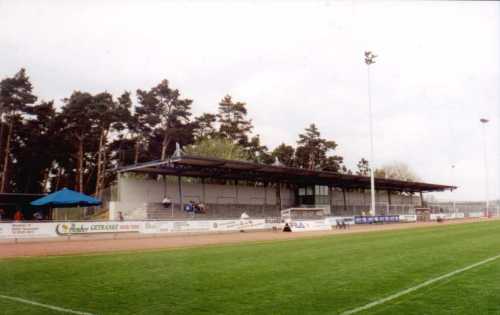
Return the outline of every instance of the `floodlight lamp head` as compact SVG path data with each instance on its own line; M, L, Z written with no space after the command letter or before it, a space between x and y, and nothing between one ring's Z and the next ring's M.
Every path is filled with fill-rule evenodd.
M374 52L369 51L365 51L364 54L365 58L365 62L367 65L371 65L371 64L375 63L375 58L378 56L373 53Z

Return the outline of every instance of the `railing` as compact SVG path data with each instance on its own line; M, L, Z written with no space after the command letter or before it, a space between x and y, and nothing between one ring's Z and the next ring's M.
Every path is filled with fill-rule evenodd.
M253 218L261 218L278 216L280 215L278 207L275 205L263 205L241 204L205 204L205 213L186 212L180 209L178 204L176 203L166 209L161 203L150 203L145 205L144 211L147 219L163 219L167 220L174 219L202 219L225 218L239 218L243 212ZM125 217L127 220L127 216L125 213Z
M415 209L421 206L410 204L404 204L390 205L387 203L377 203L375 209L376 215L386 215L409 214L415 214ZM331 208L331 213L335 215L347 216L364 215L369 215L370 211L370 205L332 205Z

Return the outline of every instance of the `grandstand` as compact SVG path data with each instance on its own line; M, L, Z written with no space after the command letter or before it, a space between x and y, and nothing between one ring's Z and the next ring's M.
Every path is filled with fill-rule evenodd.
M279 217L281 210L294 207L307 208L323 208L326 214L343 216L367 214L369 207L370 198L369 194L370 182L369 177L273 165L265 165L247 162L184 155L161 161L154 161L117 168L117 179L110 191L113 191L105 205L109 208L110 219L116 219L120 210L126 219L167 219L238 218L243 211L252 217ZM457 188L452 186L376 178L377 209L377 214L412 214L415 208L424 206L424 193L451 190ZM202 213L186 212L185 207L189 203L197 204L202 202L206 210ZM171 200L171 204L167 208L161 203L164 198Z

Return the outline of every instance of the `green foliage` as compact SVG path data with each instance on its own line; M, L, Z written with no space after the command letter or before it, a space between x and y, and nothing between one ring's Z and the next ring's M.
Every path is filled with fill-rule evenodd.
M154 131L153 140L160 139L161 147L160 159L165 159L169 153L171 154L175 146L175 142L181 142L185 134L184 130L189 129L189 133L192 138L192 127L189 126L190 120L192 99L181 99L179 90L170 88L168 80L163 80L156 86L147 91L141 90L137 90L138 101L140 105L135 109L139 117L139 121L142 120L146 125L148 130Z
M28 105L34 104L38 97L32 94L33 87L25 70L26 69L20 69L14 76L3 79L0 83L0 113L9 116L26 110Z
M15 157L12 161L9 186L9 191L14 192L41 192L42 188L46 186L49 177L53 162L61 150L53 139L61 136L55 133L55 121L56 113L54 107L53 102L40 102L42 103L29 108L29 114L17 124L16 133L12 143L12 156Z
M221 137L229 139L241 145L246 145L248 142L248 136L253 128L251 121L246 118L247 114L246 104L242 102L233 102L231 95L227 95L219 102L219 110L217 116L219 124L219 134Z
M370 174L370 168L368 160L367 160L363 158L357 163L357 168L356 175L365 176L369 176Z
M393 179L407 181L418 181L419 177L416 174L406 163L402 162L394 162L388 163L383 165L382 167L375 170L374 175L375 177L382 178Z
M194 125L193 133L196 140L200 140L204 138L212 138L217 135L217 131L214 125L216 121L217 117L215 114L205 113L200 116L195 118Z
M0 260L1 279L0 294L20 297L39 302L97 314L339 314L391 295L453 271L497 255L500 247L500 221L380 232L338 235L295 240L277 241L144 252L8 259ZM369 309L359 314L452 314L500 314L499 295L500 261L496 260ZM54 314L54 311L20 303L2 300L2 314Z
M305 129L305 133L299 135L299 139L297 142L298 146L295 152L296 160L296 164L300 167L313 170L316 169L321 169L336 172L340 172L343 162L343 158L339 156L329 156L329 151L334 151L338 145L334 142L321 137L321 135L315 124L311 124L308 128Z
M278 161L285 166L292 167L294 166L295 162L295 149L291 146L284 143L282 143L272 151L272 156Z
M23 115L29 112L29 106L35 103L37 97L32 92L33 88L25 69L21 69L12 77L8 77L0 81L0 159L1 163L0 174L0 192L4 192L10 186L15 186L12 181L12 171L11 162L16 160L12 154L12 147L11 149L12 140L16 138L18 129L22 123Z
M349 172L343 164L343 158L332 153L338 147L335 142L322 138L318 128L312 123L299 138L297 148L283 143L272 151L262 142L259 135L252 133L253 127L248 115L246 103L234 100L230 95L224 96L218 105L217 113L204 113L193 119L191 111L192 100L181 97L181 92L171 87L168 80L163 80L157 85L147 90L138 89L136 95L137 104L132 109L133 100L130 92L125 92L116 98L106 91L95 94L77 90L63 100L62 106L58 110L52 101L35 103L37 99L32 92L33 87L25 70L21 68L19 72L0 81L0 191L23 192L41 192L67 187L98 195L113 179L113 173L105 171L113 167L166 158L174 152L176 143L200 155L231 159L246 160L264 164L273 164L276 160L287 166L326 170L345 173Z
M233 160L248 161L250 158L248 154L244 148L228 139L222 138L215 138L209 139L205 138L194 144L184 147L184 153L188 155L200 156L207 157L224 159Z

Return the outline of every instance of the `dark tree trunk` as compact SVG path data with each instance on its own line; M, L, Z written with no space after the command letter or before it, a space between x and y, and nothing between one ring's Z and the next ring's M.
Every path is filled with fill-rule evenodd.
M162 143L161 160L165 160L166 158L166 154L168 146L170 142L169 131L169 123L167 122L164 134Z
M13 123L12 120L9 124L8 132L5 147L4 157L4 161L2 175L2 179L0 185L0 192L5 192L6 181L8 168L9 164L10 148L10 142L12 134L13 127Z
M169 143L169 139L167 135L165 133L162 143L161 160L165 160L166 158L166 151Z
M135 142L134 155L134 164L137 164L139 160L140 143L140 141L138 137Z
M103 129L100 136L99 142L98 153L97 170L97 174L95 192L95 196L99 197L103 188L103 184L104 180L103 179L105 168L105 140L107 136L107 130Z
M78 185L77 191L82 192L83 192L83 136L81 136L77 139L79 140L78 153L78 176L77 187Z

